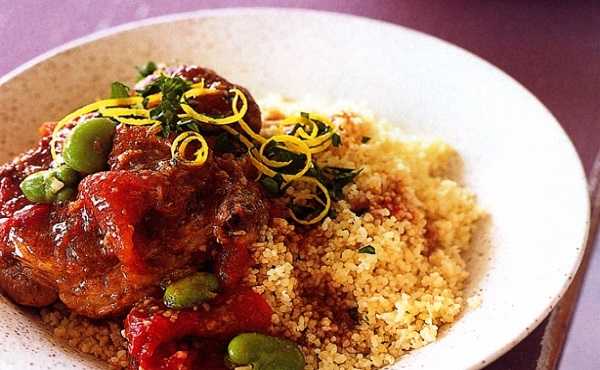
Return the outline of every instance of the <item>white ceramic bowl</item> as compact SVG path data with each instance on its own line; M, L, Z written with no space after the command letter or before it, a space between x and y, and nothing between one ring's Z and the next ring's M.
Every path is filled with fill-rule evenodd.
M381 117L398 124L416 135L441 137L455 147L464 158L464 182L478 194L480 204L491 214L491 225L475 240L473 253L468 256L472 277L469 292L481 291L482 303L478 309L470 310L436 342L403 358L392 369L472 369L484 366L522 339L548 314L566 288L579 264L588 228L588 199L585 176L574 148L554 117L534 96L500 70L461 49L431 37L397 26L355 17L309 11L263 10L220 10L179 15L138 22L87 37L50 52L22 66L0 80L0 160L5 161L34 142L39 122L58 119L78 106L106 94L110 81L131 79L133 67L149 60L193 63L210 67L228 78L249 88L258 97L273 92L300 99L309 96L331 102L342 100L362 103ZM105 366L69 351L49 337L34 318L6 301L0 302L0 363L3 369L18 370L26 369L101 368Z

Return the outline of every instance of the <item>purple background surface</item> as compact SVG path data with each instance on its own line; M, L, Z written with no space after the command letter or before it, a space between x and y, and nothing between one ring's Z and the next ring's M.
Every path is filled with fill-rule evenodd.
M423 31L456 44L480 56L498 66L530 89L557 117L575 144L588 172L600 144L600 58L600 2L503 1L489 2L448 1L391 1L332 0L260 1L238 0L229 1L207 0L154 1L146 0L64 1L0 0L0 76L33 57L65 42L105 28L148 17L200 9L235 6L280 6L310 8L349 13L387 21ZM597 350L600 337L600 268L600 255L594 254L592 258L582 293L561 362L560 369L600 369L600 354ZM526 368L508 362L504 368L521 369Z

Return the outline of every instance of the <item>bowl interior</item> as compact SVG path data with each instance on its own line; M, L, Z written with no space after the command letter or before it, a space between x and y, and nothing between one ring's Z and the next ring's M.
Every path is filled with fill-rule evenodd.
M257 97L275 93L295 98L312 98L323 104L342 100L363 107L417 135L440 137L457 149L464 159L464 183L477 193L479 201L492 217L475 239L472 252L468 256L472 277L469 293L480 292L482 305L468 312L435 343L404 357L393 369L460 369L481 367L508 349L543 319L565 288L579 262L587 232L588 204L584 173L573 147L552 115L526 90L497 69L462 50L428 36L396 26L358 18L317 12L270 10L232 10L171 17L121 28L119 33L108 33L87 43L78 42L0 81L0 161L4 162L34 142L39 123L57 119L82 104L107 95L111 81L131 79L133 67L149 60L192 63L206 66L247 87ZM0 335L6 345L0 346L0 361L5 369L82 367L103 368L91 361L63 348L35 323L35 319L7 302L0 302Z

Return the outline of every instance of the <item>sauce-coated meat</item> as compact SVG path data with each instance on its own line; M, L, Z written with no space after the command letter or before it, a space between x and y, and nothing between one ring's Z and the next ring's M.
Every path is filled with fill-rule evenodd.
M50 305L58 296L72 311L94 318L120 314L144 297L159 294L161 284L188 274L201 268L214 270L224 287L234 287L241 281L249 264L248 245L256 240L260 227L267 222L267 206L261 191L251 178L255 178L245 158L226 154L216 156L213 150L203 167L189 167L171 160L170 146L174 136L163 138L145 128L119 125L116 131L106 171L86 176L79 184L77 198L71 202L46 205L32 205L21 194L17 186L26 175L49 167L52 161L48 148L50 129L43 130L45 136L36 147L0 170L0 288L18 303L34 306ZM174 72L194 82L204 79L206 84L222 90L224 95L235 86L208 70L195 67L181 67ZM194 104L201 104L205 113L221 115L226 108L216 94L208 99L200 96ZM244 90L248 99L248 111L244 118L255 130L260 130L260 111L249 93Z

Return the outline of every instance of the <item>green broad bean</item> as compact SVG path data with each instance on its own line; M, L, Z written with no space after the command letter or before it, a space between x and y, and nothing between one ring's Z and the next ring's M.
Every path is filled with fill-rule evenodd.
M79 179L79 174L73 169L66 165L62 165L52 170L57 179L58 179L67 185L72 185L76 184Z
M302 353L294 342L284 339L257 333L244 333L238 335L231 340L228 346L228 360L237 365L252 365L253 370L303 370L305 365L304 357Z
M22 192L26 198L30 201L34 203L51 203L53 200L51 196L49 198L48 187L47 185L49 177L49 171L45 170L34 173L28 176L21 182L19 186Z
M217 278L212 274L204 272L198 272L193 274L168 285L163 296L163 302L168 308L181 309L191 307L199 303L212 299L216 297L219 286Z
M74 186L76 185L79 175L72 169L65 165L56 168L37 172L26 177L20 184L20 188L22 192L28 200L34 203L51 203L55 201L67 201L73 199L75 195L75 191Z
M65 142L63 152L64 161L68 166L77 171L85 174L89 174L101 171L106 168L108 155L112 147L112 142L116 126L113 121L107 118L94 118L80 123L75 126Z
M56 192L56 196L55 200L59 202L62 202L69 201L75 198L76 193L74 189L70 187L65 187L57 193Z

